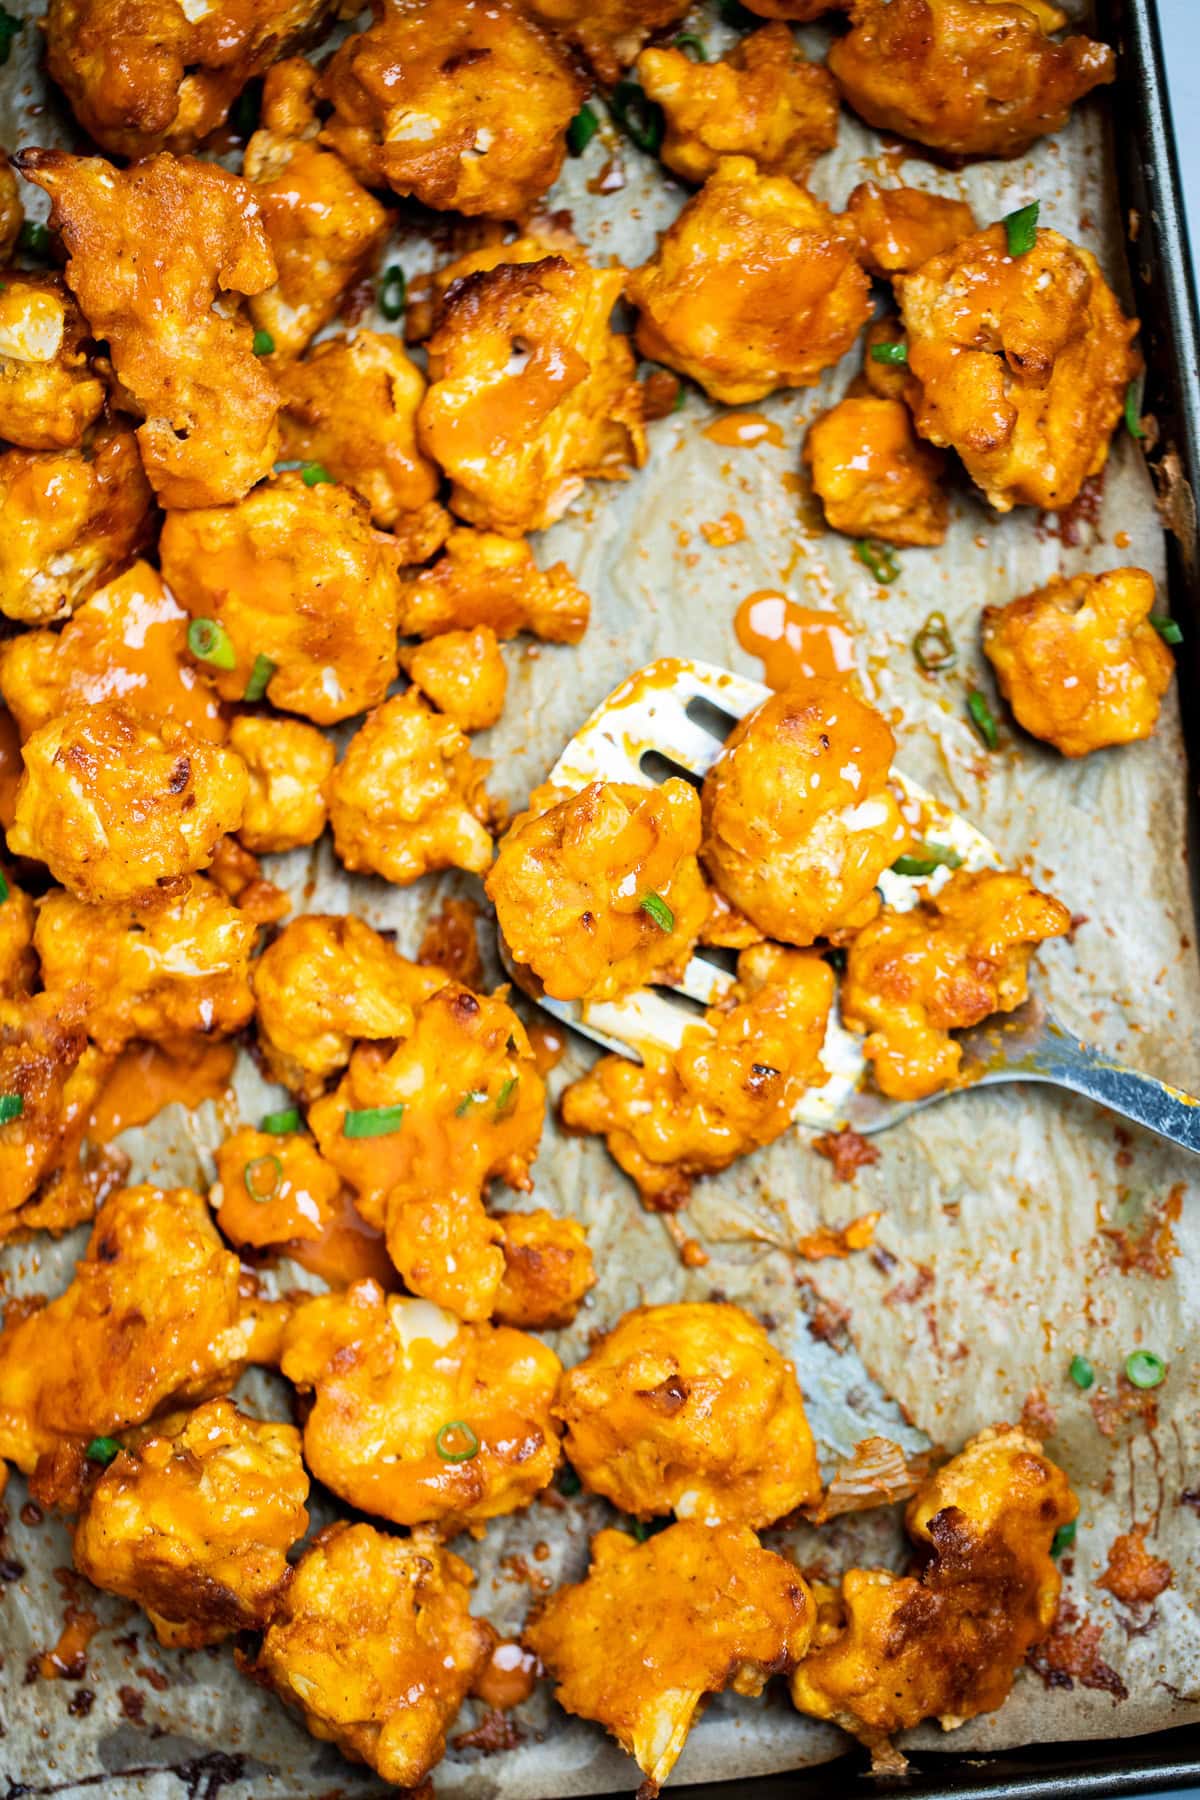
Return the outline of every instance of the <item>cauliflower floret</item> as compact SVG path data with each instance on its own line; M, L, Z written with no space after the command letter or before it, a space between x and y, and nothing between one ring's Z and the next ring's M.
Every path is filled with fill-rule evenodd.
M59 275L28 273L6 269L0 272L0 438L26 449L42 451L60 450L78 446L104 406L104 383L92 372L85 347L90 329Z
M906 401L909 379L906 363L907 349L903 325L895 315L886 315L873 320L868 328L864 343L863 371L849 390L852 394L864 391L888 399ZM876 348L883 345L904 347L904 358L899 362L877 359L874 353Z
M970 204L911 187L884 188L869 180L856 186L849 196L842 220L857 239L859 260L871 275L887 278L915 270L931 258L950 249L978 228Z
M33 452L15 448L0 455L0 509L6 524L0 539L0 611L22 623L43 624L61 620L149 543L157 526L153 495L144 473L133 433L126 428L101 425L85 451Z
M327 810L323 786L335 763L335 748L323 733L299 721L245 713L234 720L229 735L230 747L245 761L249 779L249 791L238 837L255 854L280 853L313 843L325 828ZM0 692L3 688L3 663L0 659Z
M418 413L419 444L452 478L451 508L469 522L513 538L547 526L561 516L589 476L616 480L645 462L646 446L634 360L628 340L613 331L609 316L627 281L623 268L593 269L580 258L550 256L534 263L503 263L464 278L449 289L428 347L430 387Z
M686 1203L694 1176L722 1169L757 1147L773 1141L789 1128L795 1106L806 1087L822 1085L827 1078L819 1058L834 990L833 972L820 956L761 944L745 949L738 958L738 981L726 1005L709 1009L703 1020L687 1027L678 1051L644 1048L642 1063L607 1055L562 1094L562 1120L568 1129L603 1134L613 1157L635 1182L646 1205L672 1211Z
M354 1507L405 1526L435 1521L451 1532L524 1507L552 1479L560 1457L559 1437L550 1410L561 1369L557 1356L540 1340L507 1327L464 1323L425 1300L386 1296L373 1281L363 1281L338 1295L320 1296L297 1305L285 1329L281 1365L287 1379L315 1395L304 1426L304 1455L313 1474Z
M1151 734L1175 667L1170 652L1149 620L1156 600L1154 579L1144 570L1128 567L1099 574L1054 579L1046 586L1000 607L986 607L983 616L983 647L1016 718L1027 731L1073 758L1097 749L1137 741Z
M706 1696L729 1688L744 1696L759 1695L770 1676L794 1668L809 1646L816 1612L810 1590L793 1562L761 1547L751 1530L738 1526L709 1527L682 1521L640 1544L625 1532L604 1529L592 1539L592 1565L584 1581L560 1588L537 1607L522 1636L556 1681L555 1698L568 1712L601 1723L636 1761L652 1794L668 1778Z
M638 60L637 73L647 97L664 108L665 132L660 154L665 164L690 181L702 182L714 172L722 155L748 156L762 173L804 179L817 157L837 144L839 106L836 85L823 66L807 62L786 25L776 22L741 38L725 59L696 62L678 47L655 47L644 50Z
M540 1330L565 1327L573 1321L586 1294L595 1284L594 1264L585 1229L577 1218L557 1216L542 1209L528 1212L502 1212L493 1216L503 1235L504 1276L496 1293L493 1315L497 1324Z
M401 1540L367 1524L339 1522L325 1528L300 1557L291 1583L265 1634L257 1666L278 1693L300 1709L308 1730L403 1789L417 1789L443 1753L448 1730L472 1684L491 1654L495 1633L469 1613L470 1567L442 1547L435 1532L419 1532Z
M467 739L451 720L431 710L414 688L371 711L328 782L328 804L337 855L348 870L373 872L398 885L408 885L430 870L456 867L480 874L492 864L493 846L489 827L495 811L483 785L491 764L471 756Z
M207 743L222 742L227 729L220 704L187 657L187 616L168 593L155 569L141 561L93 594L60 632L45 630L27 632L0 645L0 692L25 737L72 710L112 701L147 722L169 719Z
M575 644L585 635L591 602L562 562L541 571L526 542L459 526L449 533L443 555L430 567L401 582L400 631L427 638L454 629L469 629L486 624L502 641L525 631L544 641Z
M788 177L761 175L748 157L722 157L715 172L662 236L656 255L630 275L629 294L640 310L636 341L643 355L698 381L713 399L733 405L758 400L779 388L810 386L846 353L871 314L869 281L827 207Z
M213 647L196 651L222 699L240 701L258 671L258 697L324 725L336 723L380 702L397 673L395 638L399 598L398 578L389 539L371 528L365 506L346 488L321 481L309 486L300 472L287 472L261 485L234 506L168 513L161 538L163 578L193 619L215 623L221 630Z
M12 889L0 912L6 933L5 949L19 956L10 996L0 1000L0 1091L20 1097L21 1112L0 1127L0 1239L15 1232L43 1228L59 1234L92 1215L108 1171L96 1170L99 1181L90 1178L81 1154L90 1110L108 1071L109 1059L87 1045L80 995L40 994L31 998L22 992L33 909L27 897Z
M122 903L94 906L54 889L40 901L34 937L46 990L61 995L75 990L86 994L88 1034L106 1051L120 1051L133 1037L163 1043L194 1033L212 1039L229 1036L247 1024L254 1010L249 981L257 925L230 903L210 880L193 876L183 893L148 906Z
M218 1185L209 1194L222 1233L238 1247L265 1248L300 1241L319 1241L335 1217L342 1185L340 1176L321 1156L310 1139L298 1131L279 1135L244 1127L223 1141L216 1152Z
M895 1099L922 1099L956 1080L963 1053L949 1032L978 1024L993 1013L1015 1011L1027 998L1027 968L1036 944L1067 933L1070 913L1061 902L1033 888L1023 876L1011 872L958 870L937 893L907 913L886 912L856 936L850 945L841 994L842 1021L852 1030L869 1034L862 1047L880 1091Z
M507 686L507 669L494 631L484 624L473 629L441 633L416 646L401 649L398 660L410 678L435 707L453 721L460 731L471 733L494 725L502 715Z
M261 125L246 145L242 173L254 193L278 272L278 282L250 299L247 307L255 326L269 333L275 351L285 357L301 353L318 330L335 316L344 293L369 269L390 225L385 210L358 181L337 155L319 148L315 142L319 127L311 96L319 73L301 57L277 65L268 73L264 87Z
M623 1512L642 1518L669 1512L707 1525L736 1524L760 1529L819 1497L821 1485L814 1446L793 1366L776 1352L761 1324L737 1306L712 1302L640 1307L630 1311L562 1381L554 1414L565 1423L564 1451L586 1487L603 1495Z
M17 158L20 171L51 195L51 217L69 253L66 276L95 335L106 341L122 387L145 421L136 432L145 470L164 507L217 505L238 499L270 470L278 452L278 392L252 346L252 330L233 297L261 292L275 280L276 270L256 203L247 184L213 163L163 153L120 171L103 158L76 157L56 149L30 149Z
M1113 82L1116 62L1111 48L1079 34L1056 44L1048 34L1068 22L1064 11L1035 0L852 0L850 32L832 43L827 61L847 104L871 125L952 155L1013 157L1022 154L1041 136L1063 128L1073 104L1097 86Z
M557 178L566 153L565 131L588 89L553 40L507 0L376 0L374 25L343 43L322 76L318 92L335 109L321 136L369 186L387 185L435 209L507 219L523 215Z
M856 538L876 538L895 545L936 545L945 541L950 503L939 485L946 459L916 436L908 407L902 402L868 393L849 396L818 417L808 429L803 457L830 528Z
M882 717L836 682L811 679L773 696L739 722L704 784L701 798L706 832L702 856L723 894L766 934L800 946L867 922L877 911L876 879L907 848L908 832L888 783L894 740Z
M24 218L24 214L17 179L7 152L0 150L0 264L6 263L15 249Z
M1039 1443L1014 1427L1001 1427L981 1433L919 1488L907 1510L906 1524L917 1550L917 1572L902 1577L882 1569L852 1569L843 1576L839 1591L823 1590L813 1648L791 1677L792 1697L797 1709L834 1722L874 1746L932 1716L947 1730L1002 1704L1028 1651L1049 1633L1057 1610L1062 1581L1050 1551L1056 1531L1075 1518L1079 1507L1063 1472L1043 1455Z
M300 1433L291 1425L261 1422L243 1413L228 1399L214 1399L185 1414L172 1416L127 1437L117 1455L86 1493L73 1537L74 1565L97 1587L135 1601L145 1609L161 1643L176 1647L195 1647L220 1641L236 1630L262 1628L268 1621L292 1578L286 1553L306 1532L309 1481L300 1458Z
M1003 223L964 240L895 284L908 340L908 397L919 433L936 444L956 450L992 505L1004 513L1019 503L1058 511L1075 500L1084 481L1104 468L1112 432L1122 414L1127 387L1142 365L1132 345L1138 323L1124 316L1093 255L1050 230L1037 230L1035 246L1022 255L1010 256Z
M654 981L670 981L681 975L708 915L709 899L697 858L701 833L700 804L693 787L673 777L658 787L596 782L572 795L553 788L539 790L503 840L485 888L496 909L499 927L515 960L529 967L551 998L608 1000Z
M614 83L622 67L633 63L646 39L679 21L688 10L687 0L526 0L526 9L554 33L580 49L604 85Z

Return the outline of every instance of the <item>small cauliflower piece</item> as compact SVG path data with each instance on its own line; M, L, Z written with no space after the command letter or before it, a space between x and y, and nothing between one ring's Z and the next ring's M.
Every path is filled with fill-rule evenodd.
M430 386L417 415L420 447L452 478L451 508L467 522L514 538L548 526L561 516L589 478L623 479L628 468L643 465L647 452L633 354L627 339L613 331L609 316L627 281L623 268L593 269L581 258L552 255L533 263L504 263L466 277L449 288L428 346Z
M27 994L34 985L38 972L38 961L33 949L35 907L32 898L9 875L3 877L3 896L0 900L0 998L14 998Z
M465 736L450 719L431 710L414 687L373 710L353 738L328 782L328 805L337 856L348 870L375 873L398 885L408 885L429 871L455 867L482 874L492 863L493 847L489 828L495 810L483 784L491 765L472 756Z
M906 1525L916 1548L915 1572L901 1577L883 1569L852 1569L841 1578L840 1591L824 1589L812 1648L791 1677L792 1700L799 1710L836 1723L873 1747L931 1717L948 1730L1003 1704L1026 1653L1050 1633L1058 1606L1062 1580L1051 1553L1055 1532L1075 1518L1079 1507L1063 1472L1042 1453L1041 1445L1017 1428L1005 1426L982 1432L921 1486L907 1508Z
M235 505L167 513L160 548L164 580L193 620L211 621L221 627L225 639L202 665L223 700L242 700L261 657L273 665L264 693L269 703L325 726L349 718L380 702L397 673L395 637L399 598L398 578L389 539L371 527L365 506L349 489L323 481L310 485L294 470L263 483Z
M584 636L590 614L590 601L562 562L543 571L537 565L526 542L460 526L449 533L444 552L433 565L401 581L400 631L426 638L451 630L469 630L485 624L503 641L524 631L544 641L575 644Z
M714 172L721 156L748 156L762 173L804 179L816 158L837 144L839 105L836 85L824 67L806 60L785 23L774 23L741 38L726 57L712 61L694 61L681 47L651 47L640 53L637 74L648 99L664 108L665 133L660 153L663 163L686 179L700 183Z
M552 38L507 0L376 0L374 24L345 40L323 73L317 93L334 108L321 136L370 187L383 184L434 209L506 219L522 216L558 177L566 152L565 130L589 90Z
M586 1487L638 1519L669 1512L709 1526L737 1524L760 1530L820 1496L821 1484L816 1455L794 1369L774 1348L762 1326L740 1307L719 1302L635 1307L563 1378L554 1411L565 1427L564 1451Z
M265 1634L256 1669L281 1696L299 1709L309 1732L403 1789L417 1789L443 1754L447 1733L474 1680L490 1657L496 1635L469 1612L470 1567L441 1546L435 1532L419 1532L403 1539L380 1532L369 1524L340 1522L326 1527L298 1559L293 1579Z
M767 935L801 946L868 922L878 912L877 878L906 848L910 836L888 783L894 740L882 716L837 683L813 678L771 697L738 724L704 783L702 795L705 834L702 857L725 897Z
M322 1157L310 1139L298 1131L279 1135L244 1127L224 1140L215 1153L218 1186L209 1193L221 1232L237 1247L265 1248L294 1242L319 1240L335 1216L342 1185L340 1176Z
M1085 480L1105 467L1113 428L1122 416L1127 387L1142 365L1132 343L1139 325L1124 316L1093 255L1051 230L1038 229L1033 249L1014 258L1008 252L1005 226L1001 223L966 239L895 283L908 341L908 397L919 433L937 445L955 450L991 504L1003 513L1020 504L1060 511L1076 498Z
M120 1452L85 1494L73 1537L74 1566L97 1587L135 1601L146 1610L160 1642L173 1647L196 1647L221 1641L237 1630L264 1628L292 1579L287 1553L307 1529L308 1480L300 1455L300 1433L291 1425L259 1422L223 1398L209 1401L189 1413L171 1416L126 1438Z
M740 1695L758 1696L770 1676L793 1669L809 1646L816 1612L811 1592L794 1563L762 1547L748 1528L680 1522L640 1544L620 1530L603 1530L592 1539L590 1573L579 1583L561 1587L535 1609L522 1637L556 1681L555 1697L567 1712L601 1723L636 1761L652 1794L668 1778L706 1696L730 1688Z
M47 624L64 618L152 541L157 522L153 493L145 477L133 432L121 426L101 425L85 449L35 452L14 448L0 454L0 511L6 523L0 538L0 612L24 624Z
M909 384L907 365L907 348L903 326L895 315L886 315L873 320L868 328L864 342L863 369L849 393L867 392L886 399L906 401ZM903 345L905 353L904 360L897 362L877 359L873 352L882 345Z
M820 956L759 943L739 954L737 982L726 1003L685 1029L681 1046L675 1053L645 1047L641 1064L620 1056L605 1056L562 1094L562 1120L567 1129L604 1135L611 1155L636 1183L645 1205L673 1211L686 1203L694 1177L722 1169L760 1145L769 1144L789 1128L796 1103L807 1087L822 1085L827 1077L819 1059L835 987L832 971Z
M683 18L688 9L687 0L526 0L526 9L556 35L579 49L605 86L615 82L622 68L634 62L645 39L662 31Z
M52 451L76 447L100 414L105 400L105 384L91 371L86 345L90 335L88 324L60 276L4 269L0 274L0 438L27 450Z
M551 998L609 1000L656 980L670 982L682 973L709 913L709 899L697 858L701 833L700 804L693 787L673 777L658 787L596 782L572 795L549 787L533 794L530 811L517 818L502 842L485 888L497 911L498 925L515 960L531 969Z
M315 842L325 828L327 810L323 786L335 765L335 747L323 733L300 721L243 713L232 722L229 735L230 748L244 760L249 778L249 791L238 835L245 846L254 854L281 853ZM3 663L0 659L0 692L3 687Z
M699 382L712 399L731 405L758 400L781 387L809 387L847 352L871 314L869 281L830 211L789 177L761 175L747 156L722 157L715 171L663 235L655 256L631 274L628 293L640 310L636 341L643 355Z
M832 44L827 61L845 102L874 128L897 134L949 155L1004 158L1021 155L1042 135L1062 130L1074 102L1116 77L1113 50L1080 34L1055 43L1049 34L1068 22L1066 13L1039 0L851 0L851 30Z
M842 1019L851 1030L868 1034L862 1047L880 1091L894 1099L923 1099L956 1080L962 1051L949 1033L978 1024L995 1012L1012 1012L1028 998L1027 969L1034 947L1046 939L1065 935L1070 925L1070 910L1014 872L957 870L938 892L907 913L885 912L851 941L841 993Z
M943 543L948 526L949 501L939 484L945 468L945 457L916 436L908 407L901 401L868 393L848 396L816 419L808 429L803 456L829 528L859 539L872 538L900 546L928 546Z
M368 1279L343 1292L304 1301L295 1308L285 1328L281 1365L288 1379L314 1396L304 1427L304 1457L313 1474L352 1506L402 1525L436 1522L448 1533L523 1508L552 1479L560 1457L558 1433L550 1411L562 1365L540 1340L507 1327L464 1323L426 1300L389 1296Z
M90 1109L108 1070L108 1059L87 1044L81 996L45 993L30 997L22 990L29 967L28 947L33 908L27 897L12 889L0 912L0 923L5 927L11 989L0 1002L0 1091L21 1098L21 1114L0 1126L0 1240L18 1231L46 1229L59 1234L92 1215L103 1182L90 1181L81 1157Z
M856 186L849 196L842 219L857 240L859 260L871 275L884 278L912 272L935 255L948 251L978 228L970 204L911 187L884 188L869 180Z
M463 732L474 732L494 725L502 715L507 687L507 671L494 630L482 624L469 630L443 632L413 647L401 649L398 660L410 679L433 704Z
M579 1219L557 1216L542 1209L528 1212L503 1212L493 1216L503 1235L504 1276L496 1293L493 1315L497 1324L541 1330L565 1327L573 1321L586 1294L595 1284L594 1264L585 1229Z
M1000 689L1023 728L1069 757L1081 757L1096 749L1138 741L1151 735L1174 670L1174 659L1150 621L1155 601L1155 583L1147 571L1127 566L1100 574L1053 579L1048 585L1002 606L983 609L983 648L996 673Z
M107 341L116 375L133 405L145 418L136 433L146 474L164 507L213 506L237 500L269 471L278 453L278 394L261 360L253 354L251 326L238 309L235 296L261 292L275 281L276 270L257 207L248 185L215 164L163 153L120 171L104 158L72 156L58 149L30 149L16 159L21 172L51 195L51 218L70 254L65 274L94 335Z

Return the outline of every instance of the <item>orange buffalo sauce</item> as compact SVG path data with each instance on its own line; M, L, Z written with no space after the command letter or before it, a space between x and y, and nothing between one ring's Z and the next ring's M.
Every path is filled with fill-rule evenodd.
M310 1272L322 1278L333 1288L345 1287L358 1280L371 1278L388 1292L399 1287L399 1277L386 1249L383 1234L367 1225L355 1207L350 1189L343 1189L332 1213L325 1221L317 1238L288 1240L279 1246L280 1252Z
M783 433L779 425L756 412L738 411L723 414L705 427L703 435L716 444L728 447L753 448L764 442L776 447L782 447L784 443Z
M567 1045L566 1027L540 1021L536 1021L529 1026L528 1035L535 1065L540 1076L545 1077L560 1061L565 1053Z
M778 692L798 680L815 677L841 679L854 672L854 639L837 613L816 611L799 605L784 594L770 590L758 590L742 601L735 617L735 633L742 648L762 661L767 684Z
M106 1143L129 1127L149 1122L168 1104L177 1101L192 1110L206 1100L219 1098L228 1086L236 1054L233 1044L185 1041L172 1050L150 1043L132 1043L120 1056L93 1107L86 1134L93 1142Z
M518 1642L502 1639L495 1647L491 1657L475 1681L472 1692L488 1706L501 1710L517 1706L529 1697L535 1685L537 1676L537 1661L532 1653L523 1649Z

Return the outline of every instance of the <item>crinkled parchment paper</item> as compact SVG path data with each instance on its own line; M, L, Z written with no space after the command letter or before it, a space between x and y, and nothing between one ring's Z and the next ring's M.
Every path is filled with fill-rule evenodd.
M954 1735L956 1750L1143 1732L1200 1717L1200 1513L1180 1497L1199 1484L1196 1375L1188 1325L1200 1287L1200 1228L1193 1162L1084 1102L1033 1087L971 1092L920 1114L879 1140L881 1160L847 1187L797 1133L696 1189L690 1227L712 1252L707 1269L684 1271L661 1220L646 1214L599 1142L566 1140L550 1120L536 1169L535 1202L579 1214L588 1224L601 1278L575 1329L554 1341L567 1362L632 1304L722 1293L759 1310L799 1369L827 1475L861 1438L879 1431L907 1447L958 1447L971 1432L1033 1406L1082 1497L1078 1541L1064 1565L1069 1630L1097 1628L1090 1685L1048 1687L1027 1669L1005 1708ZM652 427L650 465L628 484L597 484L536 549L540 559L563 558L594 598L593 624L581 649L510 643L508 710L483 747L496 759L492 788L517 807L586 714L628 671L660 654L685 653L759 674L734 641L733 614L742 597L769 588L839 612L856 627L866 691L896 724L902 768L969 814L1002 850L1087 920L1042 956L1038 983L1069 1027L1156 1075L1200 1093L1200 991L1184 859L1184 761L1173 695L1153 742L1070 763L1005 730L1002 754L986 755L965 720L964 695L972 679L992 691L976 646L979 610L1064 573L1137 562L1162 575L1162 550L1148 478L1127 434L1117 436L1095 522L1057 536L1026 509L1001 521L961 487L944 548L901 553L901 580L879 588L840 538L822 531L798 463L804 424L842 392L858 367L854 353L813 392L781 394L761 409L782 428L783 447L723 448L702 434L714 411L692 390L682 410ZM24 1677L29 1657L54 1646L69 1596L67 1536L54 1522L24 1524L20 1480L9 1487L8 1580L0 1600L0 1774L48 1793L90 1777L114 1796L367 1794L382 1784L297 1727L272 1698L236 1674L229 1652L163 1652L132 1608L86 1594L104 1624L89 1648L84 1715L75 1683ZM843 114L839 149L816 165L813 187L837 206L868 173L970 198L984 222L1038 196L1044 221L1094 249L1119 288L1126 287L1101 102L1024 160L955 172L882 155L880 141ZM523 1741L506 1753L451 1752L436 1775L443 1795L524 1800L633 1787L634 1769L595 1728L564 1718L541 1693L517 1713ZM686 196L659 168L604 132L564 173L547 206L566 210L594 257L641 261ZM479 1572L476 1608L514 1631L539 1587L579 1575L602 1505L539 1503L465 1550ZM758 1773L830 1757L844 1742L772 1691L761 1703L716 1701L692 1736L674 1781ZM205 1184L222 1130L281 1101L245 1064L233 1107L169 1111L123 1140L137 1178ZM458 878L402 890L344 876L324 847L270 867L303 907L357 911L415 954L425 919ZM6 145L71 140L57 103L43 88L27 27L4 73ZM790 1534L800 1558L827 1568L903 1555L893 1511ZM1137 1522L1175 1577L1153 1606L1130 1611L1096 1585L1114 1538ZM56 1246L44 1238L6 1252L7 1293L60 1289L84 1239L82 1232ZM878 1207L878 1253L811 1263L787 1254L797 1236ZM943 610L964 653L957 673L934 684L918 674L908 645L933 607ZM1139 1344L1169 1360L1169 1377L1144 1412L1114 1409L1120 1366ZM1184 1198L1167 1275L1122 1268L1174 1190ZM711 549L698 528L732 508L747 526L736 548ZM551 1079L552 1095L587 1066L593 1051L578 1041ZM1076 1350L1094 1362L1098 1386L1081 1394L1065 1376ZM411 274L431 264L429 242L411 233L398 246ZM285 1386L259 1375L250 1393L286 1417ZM587 188L615 155L627 185L606 195ZM706 21L710 44L730 35ZM934 1726L919 1741L948 1743Z

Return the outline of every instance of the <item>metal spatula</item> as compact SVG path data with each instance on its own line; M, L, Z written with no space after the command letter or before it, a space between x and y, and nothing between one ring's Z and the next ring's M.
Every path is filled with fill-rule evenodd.
M846 1125L868 1136L967 1086L1018 1081L1046 1082L1078 1092L1193 1152L1200 1153L1200 1102L1165 1084L1115 1063L1073 1037L1033 998L1017 1011L957 1035L965 1053L959 1083L917 1103L891 1101L869 1085L860 1040L831 1016L821 1056L830 1080L805 1094L793 1114L799 1126L825 1131ZM573 792L596 780L654 785L672 775L701 779L715 762L734 723L769 697L769 689L736 674L704 663L668 657L641 669L616 689L567 745L547 779ZM728 954L702 948L692 957L678 986L643 988L618 1000L599 1003L557 1001L542 995L529 971L515 964L501 939L501 957L512 978L551 1015L612 1052L638 1060L644 1046L677 1049L685 1029L732 987L735 979ZM968 870L1002 866L993 845L969 823L901 774L894 779L906 798L922 807L926 838L953 850ZM950 868L940 868L926 879L886 872L878 883L886 906L906 911L949 879Z

